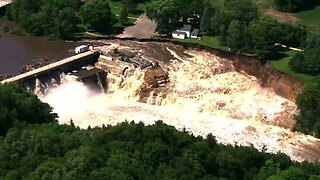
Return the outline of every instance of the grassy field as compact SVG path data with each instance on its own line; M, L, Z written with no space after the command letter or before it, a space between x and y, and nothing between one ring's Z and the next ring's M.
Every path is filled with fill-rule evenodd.
M123 5L121 1L116 2L112 1L109 1L109 4L113 13L117 15L120 15L121 11L123 7ZM129 17L133 17L130 19L137 18L145 11L145 4L142 4L140 3L137 8L137 12L135 13L129 13Z
M288 64L290 59L296 52L292 51L289 51L285 54L289 55L289 56L282 59L273 61L269 61L273 66L275 69L281 72L283 72L291 75L295 78L304 83L309 82L312 80L313 76L300 73L296 73L292 71Z
M307 27L308 31L313 33L320 34L320 6L315 7L317 8L311 10L299 12L300 13L294 13L291 15L299 19L297 23L301 24ZM263 12L272 7L273 7L273 1L271 0L254 0L252 1L256 1L259 8L261 12ZM289 13L284 13L283 12L284 16L288 16Z
M310 31L314 33L320 34L320 6L317 6L315 9L307 11L300 12L295 15L301 20L301 24L305 25L309 31Z
M137 8L137 11L134 13L129 13L128 16L128 24L132 24L136 22L136 21L143 12L144 14L146 4L144 4L140 3ZM115 2L110 0L109 2L110 8L111 6L111 11L116 15L114 16L119 17L120 14L123 7L123 5L121 1L119 1ZM122 26L121 25L120 23L116 25L118 25L118 26Z

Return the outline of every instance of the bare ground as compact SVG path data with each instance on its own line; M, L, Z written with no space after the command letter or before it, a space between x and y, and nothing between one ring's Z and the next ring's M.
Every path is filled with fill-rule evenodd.
M263 13L269 16L274 18L280 22L287 22L296 23L300 21L300 19L296 17L291 13L286 13L278 11L277 10L273 8L270 8L268 9Z
M127 27L122 34L118 35L117 37L123 38L127 37L144 38L149 38L153 36L155 32L156 27L156 23L147 18L148 17L144 14L139 17L140 18L136 21L135 25Z

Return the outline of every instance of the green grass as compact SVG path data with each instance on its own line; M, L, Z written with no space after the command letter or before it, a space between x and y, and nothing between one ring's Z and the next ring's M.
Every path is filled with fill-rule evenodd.
M140 3L139 4L137 8L138 11L134 13L129 13L128 16L128 25L124 25L127 26L131 24L134 24L141 14L142 13L145 11L146 4ZM118 18L122 10L123 6L122 2L120 1L113 1L109 0L109 3L112 13L114 13L117 18ZM122 26L123 25L119 22L115 25L120 26Z
M194 39L188 38L190 39L172 39L175 41L186 42L200 44L208 47L221 49L226 50L227 50L227 47L221 45L219 41L218 37L207 36L203 36L202 39L203 40Z
M210 4L211 4L216 7L218 7L221 6L219 7L223 6L224 2L224 0L210 0Z
M265 10L271 7L272 5L273 7L273 0L252 0L253 2L257 4L258 8L261 10Z
M317 6L315 9L307 11L300 12L295 15L302 21L300 23L306 26L308 30L314 33L320 34L320 6Z
M123 5L121 1L113 2L115 1L109 1L109 3L111 10L114 14L120 15L121 11L123 7ZM144 13L145 9L146 4L144 4L140 3L137 8L138 12L134 13L129 13L129 15L127 16L137 18L142 14L140 13L139 12L139 11ZM133 18L129 18L129 20L131 19Z
M307 27L308 31L312 32L313 33L320 34L320 6L317 6L316 8L312 10L304 11L297 13L296 13L293 15L300 19L300 21L299 23ZM252 0L252 2L256 3L261 13L274 6L273 4L273 0ZM223 6L223 4L225 0L210 0L211 4L217 6Z
M290 59L296 52L294 51L289 51L285 53L289 56L278 60L269 61L273 66L275 69L281 72L288 74L292 76L303 83L306 83L311 81L313 77L313 76L301 73L297 73L292 71L288 64ZM208 47L220 49L225 50L227 50L227 47L220 44L218 37L203 36L202 40L194 39L173 39L173 41L187 42L192 43L200 44Z
M281 72L283 72L292 76L298 80L304 83L310 82L312 80L313 76L305 74L293 72L289 66L288 64L290 59L296 52L292 51L289 51L285 54L289 55L289 56L279 60L269 61L273 66L275 69Z

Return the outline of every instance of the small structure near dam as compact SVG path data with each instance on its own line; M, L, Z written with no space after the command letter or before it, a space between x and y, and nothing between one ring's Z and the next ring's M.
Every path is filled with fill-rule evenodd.
M107 75L106 71L90 66L88 66L81 70L70 74L71 75L78 81L80 81L87 85L90 89L96 89L99 91L104 92L104 91L107 86L107 81L106 79Z

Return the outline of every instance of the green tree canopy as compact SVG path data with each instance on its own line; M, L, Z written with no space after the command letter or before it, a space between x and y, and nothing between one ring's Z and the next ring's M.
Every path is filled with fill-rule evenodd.
M111 11L108 1L100 0L94 0L91 2L87 3L81 7L80 11L80 15L83 22L84 23L94 28L95 30L107 33L112 33L113 31L113 26L115 22L115 18Z
M315 36L309 36L307 40L304 47L303 52L297 54L291 58L289 64L292 69L296 72L300 72L313 75L317 75L320 74L320 53L319 55L320 49L320 38Z
M309 133L313 133L318 136L320 135L320 86L319 82L312 82L305 85L304 89L301 94L297 97L297 102L300 113L297 117L297 123L295 127L295 129L303 132Z
M276 54L277 52L275 45L277 42L278 44L281 35L281 31L276 21L269 18L260 18L250 23L250 24L248 28L249 40L250 38L248 45L253 52L259 54L264 57Z
M270 154L259 152L252 147L224 146L217 144L213 136L209 135L206 139L190 135L186 132L179 132L173 127L158 122L154 125L146 126L142 123L136 124L126 122L113 127L93 128L85 130L66 125L59 125L55 123L43 124L26 124L22 127L11 128L4 137L0 138L0 179L102 179L189 179L239 179L296 178L317 178L320 173L320 168L318 164L292 162L288 157L281 154Z
M18 0L13 2L8 11L8 17L12 19L22 26L26 30L34 35L41 36L48 36L56 38L69 39L73 38L74 34L78 32L77 24L79 23L79 19L77 16L77 11L81 5L81 1L67 0L48 0L44 1L32 0Z
M128 12L126 7L123 7L121 11L120 16L119 18L121 23L124 24L128 22Z
M153 0L148 6L147 4L146 11L147 15L150 19L155 21L157 24L157 31L162 34L168 34L177 27L178 21L180 17L180 15L178 12L178 7L174 0Z
M15 84L4 84L0 86L0 136L5 134L8 130L10 128L22 122L27 123L40 123L55 122L57 115L52 113L52 108L47 104L43 103L34 95L30 94L26 92L19 86Z
M237 20L233 20L230 24L227 31L227 45L233 50L239 50L245 47L246 43L244 40L246 39L245 36L245 27L241 22Z
M319 5L319 1L317 0L274 0L274 3L277 9L284 12L294 12L311 9L315 7L317 5Z

